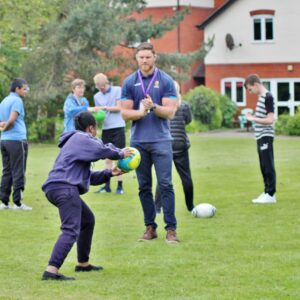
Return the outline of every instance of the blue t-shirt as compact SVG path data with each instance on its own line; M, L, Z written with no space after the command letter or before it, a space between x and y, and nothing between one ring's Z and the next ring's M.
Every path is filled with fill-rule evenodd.
M97 94L94 95L94 100L95 106L106 106L111 107L116 106L116 100L120 100L121 94L121 88L118 86L110 86L107 92L103 94L100 90ZM125 122L122 117L120 112L116 112L107 111L106 116L103 122L102 129L105 130L109 129L125 127Z
M139 120L132 122L131 133L131 142L155 142L171 140L170 127L169 120L156 116L155 112L149 112L146 116ZM148 89L148 86L156 72L147 77L142 76L142 79L145 89L151 97L153 102L159 105L162 105L162 98L172 98L176 102L176 92L173 79L167 74L157 68L157 76ZM138 70L125 79L122 89L121 101L126 100L133 100L133 109L138 110L140 105L140 101L145 98L144 92L138 74Z
M88 100L84 97L82 97L78 100L72 93L67 96L67 97L64 103L64 132L67 132L75 130L74 117L79 113L88 110L89 104Z
M23 102L22 98L16 93L12 92L0 103L0 121L8 121L11 113L13 112L17 112L18 116L11 129L1 132L1 140L27 140L27 133L25 124L24 119L25 114Z

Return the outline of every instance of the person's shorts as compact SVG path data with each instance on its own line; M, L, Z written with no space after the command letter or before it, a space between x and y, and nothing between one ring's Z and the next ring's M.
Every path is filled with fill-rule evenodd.
M123 127L119 128L114 128L112 129L102 130L102 140L104 144L111 143L115 146L121 149L125 147L126 142L125 137L125 128Z

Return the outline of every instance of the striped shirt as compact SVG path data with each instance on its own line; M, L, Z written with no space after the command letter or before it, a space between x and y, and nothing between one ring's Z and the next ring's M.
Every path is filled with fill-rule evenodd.
M267 92L264 96L260 96L257 103L256 107L255 116L258 118L267 118L268 113L274 113L274 101L273 97L271 93ZM257 140L265 136L273 137L274 139L274 130L273 125L268 124L260 124L256 123L255 126L255 135Z

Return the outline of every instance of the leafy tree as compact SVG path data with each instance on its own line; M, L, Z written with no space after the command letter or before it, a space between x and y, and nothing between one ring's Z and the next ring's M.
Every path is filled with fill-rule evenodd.
M24 66L25 77L29 80L32 88L30 108L30 119L52 118L57 114L57 110L62 108L63 102L68 90L69 83L75 78L84 78L87 82L87 95L94 93L92 78L98 71L105 72L115 70L116 74L115 79L119 80L126 70L132 68L135 63L131 58L133 53L130 45L153 38L160 38L165 32L174 28L183 18L187 11L182 11L169 18L165 18L161 23L153 23L151 16L140 21L132 17L132 13L141 11L145 8L146 0L65 0L59 9L59 13L43 28L38 48L33 49ZM161 54L158 61L159 66L169 70L172 65L176 65L186 70L186 66L199 57L203 58L206 50L202 50L184 56L178 53L169 56Z
M25 1L11 0L1 0L0 5L0 83L0 95L1 99L7 94L9 84L12 78L21 76L22 67L23 63L27 57L30 50L35 47L38 41L41 28L47 23L51 15L57 11L57 4L61 1L57 0L29 0ZM24 44L22 46L22 38Z

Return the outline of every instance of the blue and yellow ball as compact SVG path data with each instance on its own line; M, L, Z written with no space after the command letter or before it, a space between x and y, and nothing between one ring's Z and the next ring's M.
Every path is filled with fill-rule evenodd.
M118 162L117 167L122 170L122 171L127 173L128 172L136 169L139 165L141 160L141 156L139 151L135 148L131 147L128 148L132 150L133 150L133 154L130 156L123 159L118 160Z

